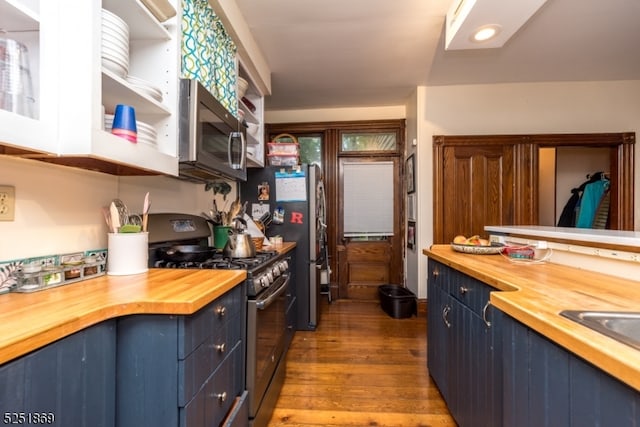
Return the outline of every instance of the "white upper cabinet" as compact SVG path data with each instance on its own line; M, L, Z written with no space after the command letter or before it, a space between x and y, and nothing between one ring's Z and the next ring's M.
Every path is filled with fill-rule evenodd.
M48 78L55 79L59 69L56 60L58 45L55 22L41 22L41 16L50 15L57 7L49 1L31 0L0 0L0 142L5 146L0 148L0 152L12 154L23 149L49 153L55 152L55 145L51 143L57 133L57 87L43 84Z
M0 46L0 83L0 154L12 154L119 175L154 174L178 175L178 102L181 56L180 0L0 0L0 42L17 46L13 64L21 64L12 75L1 67L6 66L8 49ZM225 26L237 25L246 31L230 30L233 37L251 57L239 58L239 74L251 83L245 96L250 105L239 100L238 105L245 113L245 121L252 124L247 133L250 166L264 166L264 95L270 92L269 73L261 56L245 46L250 38L244 22L236 19L224 21ZM111 134L108 121L119 103L134 106L138 126L138 142L134 143ZM170 17L163 5L167 2L177 13ZM152 10L145 5L162 5ZM11 83L11 91L4 88Z
M239 61L239 75L246 80L249 84L248 88L243 98L238 100L238 108L244 112L244 118L247 124L247 165L250 167L264 167L264 133L265 129L264 122L264 97L257 87L251 75L243 65L242 58Z
M178 175L177 130L177 105L179 50L178 22L176 17L160 23L140 0L95 0L79 2L75 0L59 0L60 10L59 19L62 45L59 58L61 70L58 81L61 94L59 106L59 153L66 157L84 156L100 161L171 175ZM114 112L117 103L134 106L138 126L138 144L111 134L105 124L104 113L108 119ZM143 134L143 128L150 131Z
M6 153L12 154L8 147L43 153L42 160L94 169L115 174L157 173L178 175L177 130L177 108L179 52L178 14L161 23L140 0L0 0L0 27L7 32L6 37L20 41L28 49L34 101L32 115L5 106L0 112L0 141ZM118 103L134 106L138 123L138 144L113 135L105 127L105 112L108 119ZM173 7L179 8L178 0L169 0Z

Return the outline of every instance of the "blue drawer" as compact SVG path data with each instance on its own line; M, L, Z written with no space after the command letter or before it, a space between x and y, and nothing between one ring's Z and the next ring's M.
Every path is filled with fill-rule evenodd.
M223 295L193 315L180 317L178 327L178 358L183 359L197 348L209 338L226 323L229 318L239 313L244 302L242 300L242 286L237 286Z

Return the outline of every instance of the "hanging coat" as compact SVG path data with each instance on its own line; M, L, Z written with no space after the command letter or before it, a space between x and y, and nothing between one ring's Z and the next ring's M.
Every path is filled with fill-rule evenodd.
M589 176L589 180L584 182L578 187L571 190L572 194L564 207L557 224L558 227L575 227L577 217L576 212L576 208L579 204L583 192L587 184L601 180L604 172L598 172Z
M594 217L600 203L605 192L609 186L609 180L598 180L598 181L587 184L581 198L580 205L580 209L576 221L576 227L581 228L591 228L593 223Z

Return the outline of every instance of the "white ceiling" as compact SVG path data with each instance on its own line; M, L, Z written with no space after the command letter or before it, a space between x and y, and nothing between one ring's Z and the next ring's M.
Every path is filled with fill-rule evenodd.
M444 51L444 22L451 0L235 0L272 70L272 95L266 98L266 110L402 105L417 85L438 85L513 82L640 79L640 0L549 0L503 48L454 51Z

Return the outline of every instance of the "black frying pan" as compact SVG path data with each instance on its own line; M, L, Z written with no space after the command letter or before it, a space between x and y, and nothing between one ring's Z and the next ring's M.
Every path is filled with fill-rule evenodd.
M196 245L177 245L164 248L160 248L157 250L160 256L164 261L177 262L202 262L212 257L215 253L216 249L211 247Z

